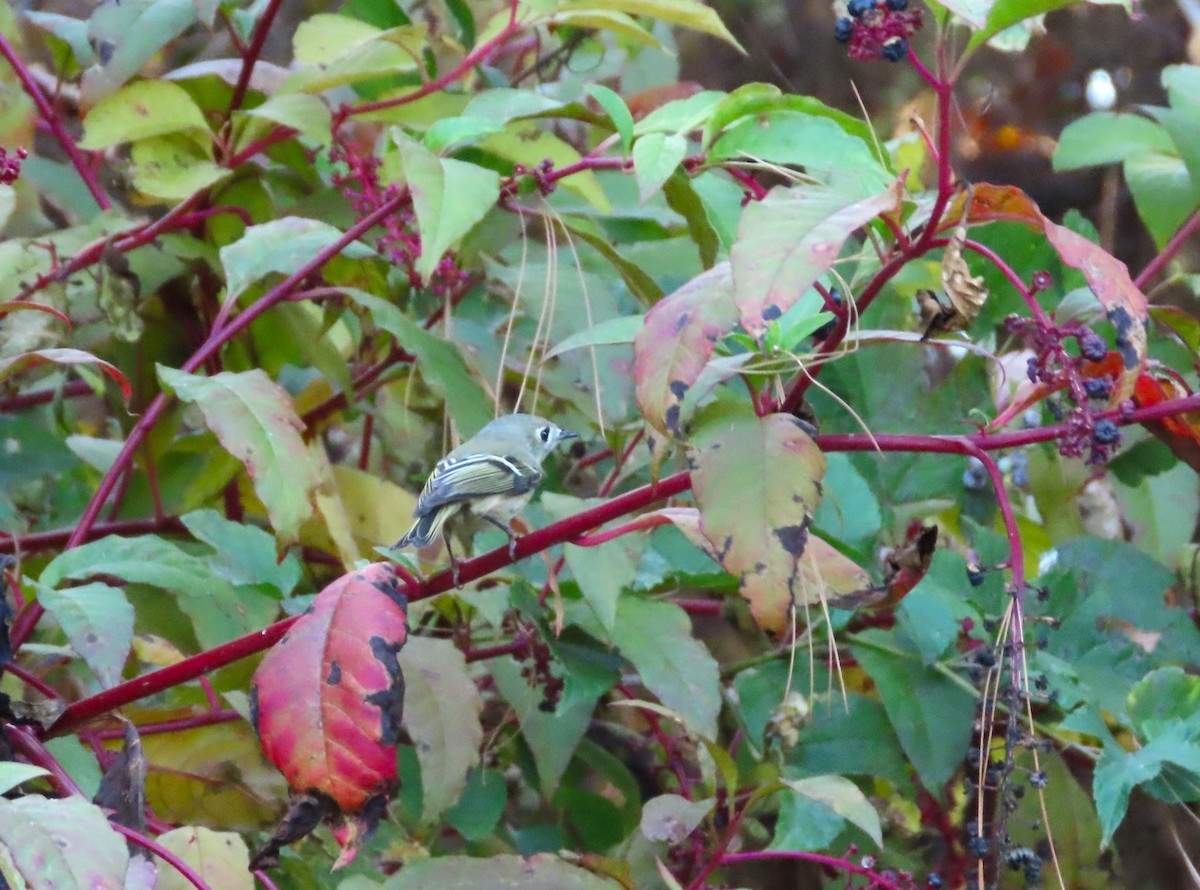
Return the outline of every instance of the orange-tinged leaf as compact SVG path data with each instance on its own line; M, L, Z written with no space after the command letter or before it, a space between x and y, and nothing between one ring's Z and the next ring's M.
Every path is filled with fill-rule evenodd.
M1200 411L1144 422L1145 427L1168 446L1177 458L1200 472ZM1169 377L1156 377L1144 372L1136 379L1133 398L1138 407L1148 407L1165 401L1190 395L1177 380Z
M760 419L738 405L720 405L704 413L690 442L689 464L703 532L725 569L740 579L739 591L748 601L756 621L765 629L777 631L786 627L794 604L819 601L820 591L800 565L809 541L812 513L819 502L826 459L800 421L788 415L770 415Z
M344 814L357 811L373 798L390 795L397 779L395 748L402 718L403 684L397 656L407 637L407 601L390 566L378 563L340 577L319 593L308 610L266 655L255 674L251 691L252 707L263 750L297 792L317 792L331 799Z
M120 386L125 403L128 404L132 396L131 386L125 375L114 366L85 351L71 348L53 348L32 351L0 359L0 383L23 370L43 364L50 363L67 365L86 364L94 364Z

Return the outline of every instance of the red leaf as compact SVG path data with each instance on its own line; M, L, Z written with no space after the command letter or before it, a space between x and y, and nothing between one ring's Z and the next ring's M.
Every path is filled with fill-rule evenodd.
M389 564L376 563L336 579L316 597L308 610L266 656L255 673L251 691L256 727L266 754L297 792L325 794L344 814L357 811L374 798L393 794L397 778L395 746L400 728L404 688L397 657L407 635L407 601Z
M39 311L53 316L61 321L69 327L73 326L70 320L64 313L50 306L26 301L12 301L0 302L0 317L16 311Z
M120 386L125 403L128 404L132 396L131 386L127 378L114 366L85 351L68 348L51 348L23 353L0 360L0 382L24 369L46 363L69 364L95 364Z
M1193 413L1167 417L1157 420L1143 422L1145 427L1168 446L1176 457L1196 470L1200 472L1200 414ZM1172 399L1185 397L1191 395L1180 383L1169 377L1156 378L1144 372L1136 380L1133 398L1138 407L1147 407Z

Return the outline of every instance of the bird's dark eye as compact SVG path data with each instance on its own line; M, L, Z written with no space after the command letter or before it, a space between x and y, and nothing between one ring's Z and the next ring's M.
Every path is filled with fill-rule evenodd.
M544 442L548 442L551 433L550 427L543 427L539 432L540 439Z

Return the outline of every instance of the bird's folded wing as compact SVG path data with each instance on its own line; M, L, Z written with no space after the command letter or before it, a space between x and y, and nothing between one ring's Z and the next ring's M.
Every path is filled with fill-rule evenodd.
M494 495L508 493L519 495L533 490L541 481L541 472L512 458L488 455L471 455L439 463L421 493L415 515L421 516L443 505Z

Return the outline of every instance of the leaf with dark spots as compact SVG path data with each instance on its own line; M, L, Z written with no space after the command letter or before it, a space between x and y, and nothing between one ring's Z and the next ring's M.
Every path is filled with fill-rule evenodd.
M354 813L375 795L393 787L397 778L394 744L404 692L396 654L407 638L407 614L392 594L397 584L392 566L378 563L336 579L314 599L311 610L296 621L285 638L269 651L254 675L251 694L257 698L257 729L266 756L282 771L290 786L298 792L316 791L328 796L343 813Z
M721 263L690 281L657 303L647 312L643 326L634 340L635 360L634 372L637 403L645 419L660 432L676 438L683 436L685 397L690 396L689 402L704 394L718 381L714 378L707 389L693 390L712 357L715 345L733 329L738 318L733 298L732 274L728 263Z
M825 471L825 458L813 440L786 415L755 416L748 406L719 405L699 414L693 427L691 452L696 464L691 476L704 534L724 568L740 579L739 593L748 600L756 621L765 629L776 631L785 628L793 604L819 601L822 587L805 576L802 566L809 540L807 529L820 498L817 482Z
M784 550L798 558L803 554L808 537L807 528L809 523L807 519L803 524L787 526L775 529L774 533Z
M734 297L743 329L753 338L762 338L770 321L788 311L836 261L850 235L879 216L899 210L903 194L903 179L898 180L879 193L862 200L862 190L848 177L848 191L823 185L777 186L762 200L750 203L743 212L736 242L729 253L736 293Z

